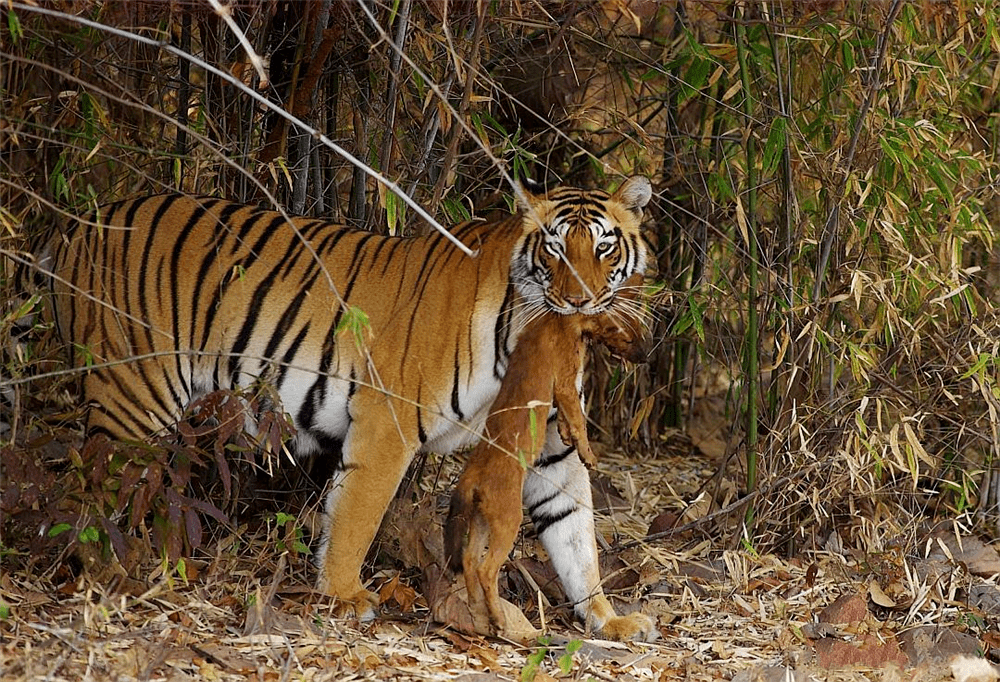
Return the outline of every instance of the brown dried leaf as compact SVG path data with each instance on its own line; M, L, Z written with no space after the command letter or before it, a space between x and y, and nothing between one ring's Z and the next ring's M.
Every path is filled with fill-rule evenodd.
M415 590L411 587L401 582L398 573L391 580L382 585L379 591L380 604L385 604L391 600L398 604L402 612L405 613L412 611L414 603L417 601L418 596Z
M874 603L885 608L894 608L896 605L895 601L886 594L875 580L872 580L869 584L869 596Z

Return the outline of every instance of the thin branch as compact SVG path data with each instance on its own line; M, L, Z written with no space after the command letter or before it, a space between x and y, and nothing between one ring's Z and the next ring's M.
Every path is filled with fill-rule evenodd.
M266 84L268 80L262 59L256 52L249 42L244 33L236 23L232 16L232 7L228 5L222 5L216 0L207 0L218 16L222 18L243 47L249 60L257 72L262 84Z
M412 0L403 0L397 19L397 23L394 44L401 49L392 51L389 61L389 82L386 98L388 109L387 119L385 124L380 166L383 172L389 172L394 138L395 119L398 106L397 99L400 77L401 53L407 36Z

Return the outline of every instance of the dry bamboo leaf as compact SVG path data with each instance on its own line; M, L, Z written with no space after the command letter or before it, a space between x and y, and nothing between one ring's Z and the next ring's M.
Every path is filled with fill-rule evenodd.
M742 81L737 79L726 91L721 98L723 102L727 101L733 97L739 92L741 91L742 85Z
M863 291L863 286L862 275L859 269L852 274L851 286L850 288L855 298L855 306L859 311L861 308L861 299Z
M749 244L749 224L745 209L739 195L736 195L735 201L737 224L739 230L744 244Z
M947 300L965 291L971 284L965 283L944 294L929 301L932 304L943 304Z
M869 595L873 602L878 605L887 608L894 608L896 605L895 601L886 594L875 580L872 580L869 584Z
M650 414L654 404L655 396L651 395L641 400L632 419L630 426L630 438L634 440L643 423Z
M929 467L933 468L937 465L935 459L929 455L920 442L912 428L908 422L904 422L903 427L907 441L919 459L925 462Z
M899 424L894 424L891 428L888 435L889 446L892 453L895 457L896 462L899 467L905 470L906 468L906 460L902 453L899 443Z

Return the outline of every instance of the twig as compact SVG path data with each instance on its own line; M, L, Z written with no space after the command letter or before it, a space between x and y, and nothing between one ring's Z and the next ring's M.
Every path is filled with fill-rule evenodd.
M519 203L523 206L529 206L528 197L519 183L515 182L502 161L494 154L490 148L479 139L467 121L462 117L457 115L457 111L449 105L447 96L431 77L404 52L400 50L401 59L422 79L426 85L443 104L448 107L454 116L453 123L459 125L469 136L489 160L500 176L511 188ZM374 16L363 2L359 6L365 13L382 40L391 43L391 39L377 22ZM422 218L427 213L420 211L419 214ZM407 200L408 204L412 205L412 200Z
M522 186L511 177L500 160L493 154L489 147L477 138L462 114L451 109L454 116L454 123L458 125L476 142L493 164L504 181L508 183L519 203L529 214L533 214L531 203ZM393 44L393 48L398 51L402 60L425 81L430 89L443 103L447 104L447 100L439 88L428 75L415 64L398 46ZM586 296L594 296L573 265L561 252L560 259L580 285ZM391 40L363 1L359 6L364 11L373 27L379 34L381 39L391 44ZM478 71L478 49L473 55L476 60L476 64L470 64L466 67L472 73ZM485 2L480 8L480 16L485 22ZM412 206L417 204L407 195L407 203ZM421 209L418 213L422 218L428 215ZM471 88L471 80L466 80L466 89ZM383 182L389 187L391 183L383 178ZM436 200L432 202L432 210L436 204ZM481 40L476 40L477 47Z
M232 6L220 4L218 0L207 0L218 16L220 16L237 38L240 43L243 47L249 60L257 72L262 84L266 83L268 78L264 68L263 60L256 52L250 44L244 33L236 23L232 16Z
M723 507L696 520L680 526L648 535L644 538L629 541L615 548L615 552L621 552L651 542L695 529L720 517L726 516L746 505L758 497L781 487L802 476L816 467L818 462L810 466L799 470L792 474L786 475L775 480L766 488L759 488Z
M421 138L422 144L421 153L417 160L412 175L413 179L408 191L411 197L414 195L419 178L423 175L440 126L440 116L438 107L432 107L421 129ZM453 75L448 77L442 86L442 90L446 97L450 92L454 77Z
M394 45L397 49L391 51L389 62L389 69L390 75L386 99L388 108L387 119L384 126L384 133L380 166L383 172L389 172L392 151L394 140L394 129L397 106L397 94L399 86L400 77L401 55L408 31L410 10L412 5L412 0L403 0L399 13L394 40Z

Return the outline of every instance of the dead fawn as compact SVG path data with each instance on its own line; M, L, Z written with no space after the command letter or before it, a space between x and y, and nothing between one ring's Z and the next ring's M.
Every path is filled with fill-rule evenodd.
M522 487L527 467L532 466L545 440L548 414L553 403L558 407L559 431L564 442L575 445L581 459L588 467L597 462L588 440L578 383L586 352L585 337L604 344L615 354L634 362L643 360L640 321L628 314L616 319L608 313L596 316L547 314L529 324L520 337L485 426L483 437L472 453L452 495L448 518L445 527L445 549L451 571L464 573L469 607L477 633L502 635L506 624L498 588L498 573L514 544L522 519Z

